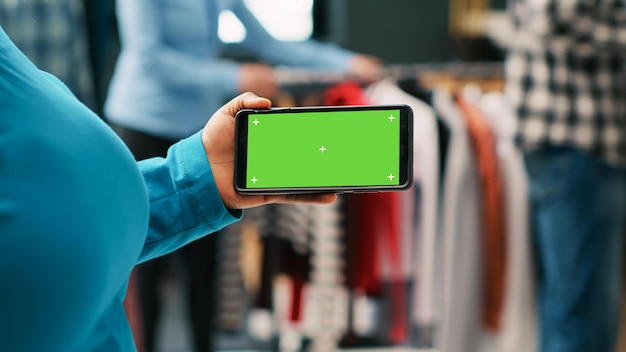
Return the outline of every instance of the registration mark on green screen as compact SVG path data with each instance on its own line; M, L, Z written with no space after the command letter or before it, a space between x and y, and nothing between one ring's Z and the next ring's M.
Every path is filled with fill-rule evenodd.
M400 179L400 110L373 110L369 111L339 111L248 115L248 163L246 175L246 187L251 188L321 187L338 186L386 186L399 185Z

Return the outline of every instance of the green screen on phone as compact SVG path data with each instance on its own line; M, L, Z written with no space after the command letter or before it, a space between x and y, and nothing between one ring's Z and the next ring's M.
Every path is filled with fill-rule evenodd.
M248 114L246 189L278 188L327 187L373 186L392 186L400 184L400 109L384 110L304 112L286 112L267 114Z

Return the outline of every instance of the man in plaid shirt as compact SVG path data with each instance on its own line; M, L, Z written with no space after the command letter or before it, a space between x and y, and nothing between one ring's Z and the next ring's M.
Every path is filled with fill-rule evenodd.
M626 204L626 75L624 69L626 55L626 13L622 0L509 0L516 31L506 63L507 93L518 113L517 142L524 151L530 186L531 213L539 275L538 298L541 351L614 351L618 327L622 253Z

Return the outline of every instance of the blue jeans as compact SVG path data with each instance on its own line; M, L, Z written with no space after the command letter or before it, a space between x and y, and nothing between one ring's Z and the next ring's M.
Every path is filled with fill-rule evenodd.
M538 274L539 344L540 352L613 352L616 344L619 319L620 291L623 239L625 232L624 220L626 209L626 174L624 170L612 167L598 158L571 148L545 148L526 154L525 159L530 185L531 219L534 233Z

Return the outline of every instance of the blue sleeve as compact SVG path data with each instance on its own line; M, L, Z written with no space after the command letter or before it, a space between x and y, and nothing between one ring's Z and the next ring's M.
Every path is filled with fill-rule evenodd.
M190 242L220 229L240 219L243 211L228 211L222 202L215 184L214 178L201 141L201 131L194 135L177 143L170 148L166 158L154 158L141 161L139 165L149 189L150 207L150 219L149 230L145 245L139 261L144 261L173 251Z
M247 7L242 0L236 0L233 5L232 11L242 23L246 29L246 37L242 44L249 48L263 60L271 64L292 66L297 67L319 68L344 72L348 69L349 62L356 53L339 47L329 43L325 43L313 40L295 42L277 40L269 34L255 16Z
M164 39L164 31L166 30L160 20L163 15L160 2L153 0L117 1L117 15L125 47L133 48L133 52L124 55L136 55L143 68L162 81L173 86L233 93L237 93L237 75L239 68L239 64L233 61L192 55L167 45ZM191 40L188 38L181 38L181 40ZM186 26L182 22L180 26ZM201 43L202 46L208 43Z

